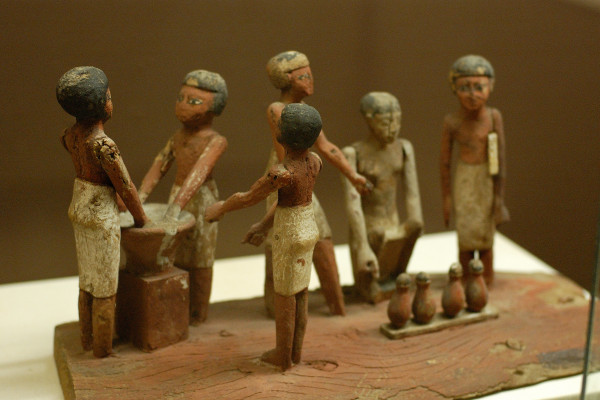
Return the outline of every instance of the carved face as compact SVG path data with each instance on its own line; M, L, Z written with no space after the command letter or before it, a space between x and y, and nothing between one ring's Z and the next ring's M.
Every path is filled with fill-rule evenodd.
M106 100L105 107L104 112L105 110L105 116L103 119L104 123L112 117L113 107L113 102L112 104L110 89L107 89L106 96Z
M312 95L314 91L314 82L312 73L310 67L306 65L306 67L299 68L287 74L290 80L291 89L295 92L299 93L303 97Z
M372 116L367 118L367 122L370 129L379 142L386 144L392 143L398 136L401 126L401 113L397 110L386 112L373 114Z
M192 125L203 122L208 114L211 113L215 93L191 86L183 85L178 95L175 107L175 113L180 122Z
M468 110L473 111L478 110L486 104L492 89L493 82L487 76L471 76L467 77L461 77L455 80L456 94L462 107Z

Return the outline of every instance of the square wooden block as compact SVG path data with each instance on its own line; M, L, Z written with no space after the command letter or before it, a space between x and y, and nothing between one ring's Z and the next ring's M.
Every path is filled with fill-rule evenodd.
M120 271L117 299L117 332L119 337L130 340L135 346L144 351L150 351L176 343L188 337L189 313L189 276L187 271L173 267L164 272L147 276L137 276L124 270Z

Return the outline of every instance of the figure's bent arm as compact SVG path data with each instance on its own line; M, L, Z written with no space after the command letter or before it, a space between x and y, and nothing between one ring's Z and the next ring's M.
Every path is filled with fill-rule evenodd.
M103 138L96 143L96 154L102 167L109 177L117 193L131 213L134 219L135 226L139 227L143 226L149 221L143 209L136 189L130 177L116 144L111 140L107 138Z
M451 208L451 175L452 140L449 121L449 115L444 120L442 135L440 161L440 167L441 185L443 201L443 212L445 225L448 226L449 224Z
M509 221L510 217L508 210L504 204L505 183L506 173L505 139L502 116L499 110L493 108L492 117L494 120L495 129L498 136L498 147L499 169L499 173L495 176L494 181L495 209L495 220L497 224Z
M174 157L172 147L173 147L172 138L171 138L163 149L156 156L152 165L144 177L140 186L139 195L141 201L144 202L163 176L164 176L172 164Z
M422 229L424 224L421 203L416 166L416 160L412 144L406 140L402 140L401 139L404 157L404 163L402 184L404 189L407 220L407 228L418 229Z
M366 194L372 190L372 184L366 180L366 178L356 172L356 170L352 168L350 164L338 147L327 139L323 131L322 130L314 145L321 155L342 173L349 180L359 193Z
M216 163L227 147L227 141L223 136L215 135L205 148L203 152L199 157L183 183L177 195L173 201L173 204L178 206L181 211L188 202L203 184L212 171Z
M342 176L342 183L344 192L346 208L349 223L349 227L352 233L350 246L357 256L357 263L360 264L353 267L357 269L366 271L370 269L375 274L378 269L378 261L369 244L368 239L368 235L361 200L361 196L356 189L346 177ZM343 149L343 154L347 159L350 167L355 171L357 163L356 151L353 147L349 146Z

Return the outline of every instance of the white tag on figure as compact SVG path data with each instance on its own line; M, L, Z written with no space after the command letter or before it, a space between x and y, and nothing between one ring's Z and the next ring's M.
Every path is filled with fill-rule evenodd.
M494 132L490 132L488 135L488 155L489 171L490 175L494 176L499 173L499 168L498 145L498 135Z

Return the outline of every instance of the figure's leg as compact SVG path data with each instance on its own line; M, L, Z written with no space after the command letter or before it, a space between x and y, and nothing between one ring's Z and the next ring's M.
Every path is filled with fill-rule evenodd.
M83 349L87 351L92 349L93 345L92 313L93 298L90 293L80 289L79 294L78 306L81 341Z
M459 253L459 261L461 265L463 272L463 276L462 280L464 284L470 274L469 267L469 263L474 257L474 251L464 250L460 250Z
M204 220L205 208L216 202L218 197L218 193L214 181L207 181L201 187L196 195L188 203L184 209L192 213L196 218L196 224L188 242L183 244L179 249L182 253L191 252L190 260L185 253L183 266L189 272L190 282L190 325L198 325L207 319L209 305L212 286L213 267L214 263L218 230L217 222L209 223Z
M294 331L292 352L291 356L293 364L298 364L301 360L302 347L307 325L308 313L308 290L307 288L295 295L296 299L295 329Z
M493 257L493 248L483 250L479 250L479 255L484 267L483 277L488 287L492 286L494 280Z
M105 357L112 353L112 339L114 327L115 307L116 295L106 298L93 298L92 313L93 339L93 353L95 357Z
M274 313L274 286L273 275L272 252L272 246L269 244L265 244L265 271L264 294L264 301L266 312L268 317L273 318L275 314Z
M213 267L207 267L205 268L194 268L189 270L190 286L190 324L195 326L205 321L207 317L212 285Z
M296 300L295 296L285 296L275 293L274 297L276 332L276 347L264 353L261 358L262 361L278 366L284 371L292 367L292 361L291 357L294 335L294 331L296 308Z
M415 246L417 240L420 236L424 227L421 223L409 220L405 224L406 238L404 242L398 259L397 268L394 275L394 278L400 274L406 272L407 266Z
M340 284L337 264L335 259L333 242L329 237L318 241L314 248L313 257L313 261L321 286L322 291L331 313L335 315L345 315L345 308L343 295Z

